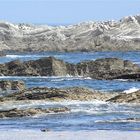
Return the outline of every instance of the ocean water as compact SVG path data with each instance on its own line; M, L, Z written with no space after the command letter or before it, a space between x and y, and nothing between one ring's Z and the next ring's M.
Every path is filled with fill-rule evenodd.
M39 129L46 128L59 131L64 130L69 130L73 131L78 130L140 130L140 105L136 104L130 105L132 104L116 104L97 101L84 102L76 101L51 102L39 101L33 101L31 102L26 102L6 104L0 104L0 109L6 109L12 106L13 107L21 108L38 107L46 108L51 107L61 107L65 106L71 109L71 111L66 113L46 114L32 117L14 118L10 118L0 119L0 129ZM102 91L106 93L107 92L124 92L129 93L140 89L140 82L136 81L129 81L120 79L118 80L96 80L89 77L73 77L69 75L65 77L47 77L43 76L33 77L3 76L0 77L0 80L4 79L19 80L24 80L27 87L36 87L34 86L43 87L55 87L59 88L64 87L72 87L76 86L81 87L87 87L93 89ZM94 60L100 58L112 57L116 57L131 61L139 65L140 65L140 52L93 52L89 53L85 52L81 53L77 52L78 53L69 53L47 52L34 53L36 54L28 53L25 54L21 53L10 53L5 56L0 58L0 63L3 63L18 59L22 61L35 60L44 57L53 56L68 62L75 63L86 60ZM138 118L135 120L129 119L131 118Z
M79 61L89 60L93 60L101 58L114 57L120 58L133 61L135 63L140 64L140 51L130 51L128 52L89 52L71 52L67 53L61 52L47 52L31 53L33 52L28 53L24 54L26 53L9 53L4 57L0 57L0 63L3 63L8 62L12 60L20 59L22 61L35 60L40 58L45 57L53 56L59 59L61 59L67 62L76 63L81 62Z

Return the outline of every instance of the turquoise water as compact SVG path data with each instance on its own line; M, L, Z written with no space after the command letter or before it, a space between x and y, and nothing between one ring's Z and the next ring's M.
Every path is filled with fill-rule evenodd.
M10 119L6 118L4 119L0 119L0 129L38 129L47 128L60 131L63 130L95 130L104 129L109 130L107 129L116 130L136 130L140 129L140 121L130 121L129 118L140 118L140 105L118 104L114 104L96 101L88 102L80 102L76 101L74 102L66 101L60 103L44 102L37 102L35 101L31 103L14 104L10 105L0 105L0 109L7 108L10 106L21 108L25 108L33 106L34 107L44 107L42 108L53 107L66 106L71 108L71 112L60 114L52 114L40 116ZM63 77L19 77L16 76L12 77L8 76L8 77L1 76L0 79L4 79L21 80L25 81L27 87L32 87L36 86L43 87L71 87L75 86L92 88L93 89L108 92L114 92L118 91L125 92L126 89L132 91L140 88L140 82L125 81L121 79L119 80L99 80L81 77L73 77L69 76ZM5 56L0 58L0 63L8 62L16 59L20 59L22 61L33 60L38 59L44 57L53 56L68 62L75 63L86 60L94 60L98 58L115 57L121 58L126 60L130 60L135 63L140 65L140 52L93 52L89 53L85 52L81 53L67 53L45 52L41 52L39 53L31 54L10 53Z

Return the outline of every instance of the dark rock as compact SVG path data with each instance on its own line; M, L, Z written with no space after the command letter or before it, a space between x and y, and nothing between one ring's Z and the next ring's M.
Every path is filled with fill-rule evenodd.
M5 90L21 90L25 89L25 85L23 81L12 81L7 80L3 81L0 81L0 90L4 91Z
M61 60L57 59L53 57L50 57L46 58L42 58L38 60L33 61L33 60L25 62L21 62L18 60L17 60L10 62L6 63L5 65L3 64L0 65L0 73L4 75L8 75L25 76L31 75L34 76L40 76L38 75L45 76L54 76L52 75L59 76L63 76L67 74L66 63Z
M140 67L138 65L134 64L131 62L127 60L124 60L116 58L106 58L104 59L98 59L94 61L80 62L82 63L77 64L77 70L80 75L81 75L81 73L84 75L97 79L114 79L118 76L120 76L126 74L136 73L140 73Z
M23 91L14 93L10 95L6 96L2 98L1 97L1 101L12 100L20 101L21 100L40 100L53 101L70 100L79 100L83 101L94 100L100 100L104 101L113 97L117 94L113 93L115 94L107 94L101 93L97 91L95 91L85 88L72 87L70 88L61 88L63 89L55 88L33 88L27 89Z
M130 74L122 75L114 78L117 79L126 79L131 80L140 81L140 73L135 73L137 74Z
M123 93L116 96L112 98L111 98L108 100L106 101L117 103L140 103L140 90L132 93L127 94L129 93Z
M34 88L26 89L22 91L16 92L6 96L0 98L1 103L2 102L9 101L18 101L20 102L22 100L28 101L29 100L37 100L54 101L71 100L88 101L97 100L110 102L119 103L140 103L140 90L136 92L130 93L102 93L98 91L91 90L91 89L76 87L73 87L69 88L61 88L63 89L55 88ZM65 108L50 108L49 111L51 111L55 113L59 112L63 112L67 109Z
M77 75L90 77L96 79L112 79L123 78L125 74L127 77L135 80L135 78L138 79L137 76L139 77L140 73L140 67L137 65L127 60L124 60L116 58L110 58L98 59L94 61L84 61L77 64L75 64L67 63L61 60L57 59L53 57L50 57L46 58L42 58L38 60L34 60L25 62L21 62L18 60L3 64L0 64L0 74L3 75L7 75L26 76L30 76L28 75L36 76L40 75L41 76L66 76L67 74L70 75L77 76ZM130 75L133 74L133 76L127 76Z
M23 110L15 108L14 109L6 110L0 110L0 118L9 117L22 117L29 116L33 116L37 114L41 114L52 113L58 113L67 112L71 110L66 107L62 107L60 108L51 108L45 109L39 108L35 108L23 109L25 110L21 109Z

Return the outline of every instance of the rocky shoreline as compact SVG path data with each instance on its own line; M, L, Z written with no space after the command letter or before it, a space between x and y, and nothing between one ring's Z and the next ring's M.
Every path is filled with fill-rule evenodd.
M91 89L75 87L67 88L49 88L45 87L43 88L39 88L35 87L37 88L24 89L24 90L12 93L12 94L1 97L0 98L0 103L1 105L6 103L7 104L12 102L14 103L15 102L19 103L23 101L39 101L52 102L71 101L93 101L91 102L98 101L103 101L109 103L127 103L131 104L135 103L136 104L140 104L140 90L137 91L132 93L102 93L98 91L91 90ZM22 117L38 115L52 113L57 113L70 112L70 109L64 106L65 107L46 108L48 109L38 108L34 108L30 107L26 109L25 108L23 109L14 108L5 110L0 110L0 118L11 117Z
M0 64L0 75L5 76L67 76L65 75L77 76L90 77L94 79L104 79L108 80L117 79L122 79L135 80L139 81L140 79L140 66L136 64L134 64L130 61L117 58L108 58L98 59L94 61L92 60L88 61L84 61L76 64L69 63L59 59L57 59L53 57L46 57L37 60L33 60L22 62L18 60L12 61L4 64Z
M0 97L0 103L1 105L5 103L8 104L8 102L19 102L19 103L23 101L39 101L51 102L72 101L93 101L91 102L98 101L103 101L109 103L133 103L140 104L140 90L137 91L132 93L104 93L90 89L86 88L79 87L61 88L46 88L48 87L41 88L37 87L33 88L24 88L24 90L22 86L21 87L22 88L17 91L15 91L10 94L3 96ZM70 109L66 107L61 107L59 108L49 108L45 109L39 108L32 108L22 109L14 108L6 110L0 110L0 118L11 117L18 117L33 116L38 114L57 113L61 113L70 111ZM23 86L23 84L25 82L22 81L16 81L16 83L22 83ZM15 83L15 81L10 81L11 84ZM6 81L3 81L3 83L6 83ZM5 86L3 90L6 90Z
M12 61L4 64L0 64L0 75L5 76L64 76L69 75L76 76L89 77L95 79L104 79L108 80L121 79L140 81L140 66L135 64L130 61L117 58L108 58L98 59L94 61L85 61L75 64L69 63L62 60L51 57L42 58L37 60L33 60L22 62L18 60ZM10 91L10 94L4 94L0 98L0 104L11 102L32 101L44 100L47 102L51 102L72 101L96 101L94 100L103 101L109 103L133 103L140 104L140 90L132 93L104 93L90 89L82 87L57 88L40 87L26 88L24 81L18 81L2 80L0 83L0 90L1 92L5 91L7 93ZM33 116L38 114L57 113L61 113L70 111L70 109L66 107L61 107L59 108L49 108L45 109L39 108L30 108L24 109L14 108L7 110L0 110L0 118L11 117L18 117Z
M5 118L5 117L9 118L16 117L20 117L33 116L38 114L42 114L57 113L61 113L70 111L69 109L65 107L60 107L62 108L50 108L46 109L38 108L21 109L13 108L15 109L5 110L0 110L0 118Z
M90 89L86 88L79 87L61 88L46 88L48 87L41 88L38 87L34 88L24 89L24 90L12 93L12 94L1 97L0 96L0 100L1 102L10 101L21 101L36 100L55 101L72 100L87 101L98 100L107 102L120 103L140 103L140 90L130 93L121 93L116 92L112 93L104 93Z
M43 88L35 87L37 88L32 88L26 89L22 91L16 92L6 96L2 97L0 97L0 101L2 102L7 101L11 101L34 100L39 100L54 101L71 100L87 101L94 100L99 100L104 101L108 100L119 94L115 93L107 93L109 94L101 93L101 92L86 88L75 87L67 88L49 88L45 87Z

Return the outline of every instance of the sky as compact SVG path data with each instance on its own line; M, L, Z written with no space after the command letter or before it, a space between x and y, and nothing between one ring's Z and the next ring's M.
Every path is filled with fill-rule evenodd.
M0 20L4 21L8 21L14 23L22 23L43 24L57 24L55 25L60 24L58 25L65 24L73 24L86 21L99 21L114 20L118 20L125 16L140 14L140 0L0 0Z

